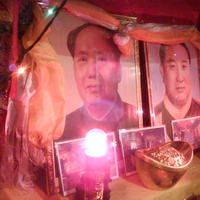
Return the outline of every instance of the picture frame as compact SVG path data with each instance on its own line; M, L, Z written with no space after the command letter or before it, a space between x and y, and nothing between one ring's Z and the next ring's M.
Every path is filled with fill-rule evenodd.
M162 69L161 61L159 55L159 49L162 44L156 43L144 42L145 58L146 66L147 82L148 88L147 86L149 103L150 117L149 115L151 125L153 126L166 125L166 132L168 137L168 141L172 140L172 132L171 121L176 119L180 119L188 117L194 117L200 115L199 103L198 103L198 108L195 113L190 110L186 113L178 115L174 106L173 108L173 103L163 103L163 99L166 102L170 102L169 100L165 100L168 95L165 93L167 85L161 74ZM200 51L190 42L185 42L189 52L190 56L190 66L191 66L190 70L191 88L190 92L193 102L193 98L196 102L200 102L200 81L199 83L200 77L199 78L200 66L199 59ZM171 98L178 96L174 94ZM166 107L167 104L167 109Z
M88 22L69 13L64 12L59 14L55 21L52 25L51 31L49 35L49 39L51 44L55 50L61 63L63 67L66 79L65 87L66 91L66 100L67 102L66 115L72 112L83 105L83 101L80 96L78 92L74 74L73 64L74 65L72 56L71 56L66 43L67 37L69 32L79 26ZM132 55L125 57L126 56L121 56L120 60L122 76L121 81L118 86L118 92L122 100L125 102L135 106L137 108L138 122L138 127L143 127L143 121L141 112L142 108L141 93L140 77L139 56L139 50L138 41L134 40L133 45L134 49ZM118 20L123 20L125 24L131 22L129 21L135 22L137 18L117 15L112 16L120 19ZM129 95L131 90L132 94L133 95ZM61 37L57 37L58 34Z
M61 184L60 187L60 191L62 191L62 195L65 196L76 192L76 187L80 182L81 177L84 172L86 163L85 162L85 153L86 147L85 138L80 138L82 139L78 139L56 142L55 143L55 149L56 155L55 160L57 160L58 169L58 174L57 178ZM119 177L119 176L116 151L115 144L115 140L114 133L108 133L107 136L107 145L108 149L107 154L107 158L109 163L110 175L111 180L113 180Z
M120 129L119 132L120 139L122 150L124 165L126 177L127 176L137 173L136 169L135 160L135 152L140 149L149 148L166 142L166 133L165 126L157 126L153 127L149 127L136 129Z
M60 180L62 191L63 196L65 196L75 192L76 190L76 185L80 182L81 174L84 170L84 162L83 158L84 158L85 143L85 139L75 139L77 140L72 140L55 143L56 155L57 156L59 173Z
M67 107L66 108L66 115L83 105L83 102L79 95L75 82L73 67L73 60L70 54L66 44L67 36L69 31L85 23L89 22L73 15L63 10L56 18L51 26L51 30L48 36L49 40L57 55L63 67L64 72L66 79L65 87ZM133 47L134 51L130 56L126 57L121 56L120 62L123 68L122 73L122 79L118 87L119 94L123 101L127 103L135 106L137 110L136 114L137 116L137 127L142 127L143 125L142 105L141 94L140 76L139 55L139 44L137 40L133 40ZM47 190L48 195L56 194L58 190L59 192L60 185L57 167L57 164L55 158L55 151L54 147L49 146L47 149L48 158L47 167ZM120 22L124 24L132 22L136 22L136 18L117 15L113 15L113 17L118 18ZM80 134L80 130L75 132ZM79 127L77 124L73 127ZM133 122L136 120L129 120ZM129 95L131 91L132 95ZM82 138L82 136L78 138Z
M194 150L200 149L200 116L195 117L187 118L179 120L174 120L172 121L173 139L175 141L184 141L189 143L193 149Z

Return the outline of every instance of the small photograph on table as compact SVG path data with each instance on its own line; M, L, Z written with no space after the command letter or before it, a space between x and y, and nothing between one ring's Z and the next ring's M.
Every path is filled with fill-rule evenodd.
M156 127L151 127L136 129L120 129L119 132L121 145L122 147L122 151L125 169L126 176L132 175L132 174L136 173L135 154L136 151L142 149L149 148L166 142L166 133L165 126L160 126Z
M85 169L86 163L85 159L86 157L85 150L86 152L86 142L85 138L81 138L81 139L70 140L57 142L56 141L55 146L58 163L59 172L62 191L63 196L69 195L70 194L76 192L76 186L80 183L82 174L83 174ZM109 169L110 177L112 180L117 178L119 177L118 170L115 141L114 132L112 132L107 134L107 156L108 164L107 169Z
M194 150L199 149L200 149L200 116L196 116L198 117L184 118L186 119L177 120L173 120L172 122L173 140L176 141L183 141L187 142L191 145Z
M63 196L65 196L75 192L77 184L80 183L81 174L83 173L85 164L85 151L86 149L85 138L83 139L79 139L67 141L59 142L55 144L55 147L57 151L57 155L59 168L60 179Z

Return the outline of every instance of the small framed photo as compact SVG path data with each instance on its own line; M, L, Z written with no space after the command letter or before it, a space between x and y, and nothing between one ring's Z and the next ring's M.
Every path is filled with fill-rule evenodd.
M63 196L65 196L75 192L77 184L80 183L80 179L83 172L84 174L85 162L85 153L86 147L85 138L80 139L70 140L67 141L55 142L56 157L57 159L59 175L61 184L62 192ZM117 160L116 155L115 142L114 133L108 133L107 135L108 151L107 153L110 166L110 175L111 179L114 179L119 177L118 172Z
M175 141L179 141L179 140L187 142L191 145L194 150L200 148L200 116L195 117L187 118L179 120L174 120L172 121L173 139Z
M55 143L56 152L58 161L59 173L63 196L65 196L69 194L74 193L76 189L76 185L80 182L80 178L82 173L84 170L84 165L85 159L84 161L86 145L85 144L85 139L75 139L77 140L72 140L60 142Z
M123 129L119 130L120 140L122 148L123 157L125 169L126 176L136 173L135 156L135 152L140 149L149 148L166 142L166 135L165 126L160 126L156 127L151 127L136 129Z

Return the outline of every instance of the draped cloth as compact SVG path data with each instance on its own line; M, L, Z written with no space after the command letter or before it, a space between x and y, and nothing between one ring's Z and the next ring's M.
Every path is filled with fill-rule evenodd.
M12 74L11 89L9 99L5 130L5 142L4 155L0 167L0 177L6 182L17 185L24 188L30 187L34 174L34 166L44 166L46 163L46 151L47 147L51 146L53 140L58 139L63 134L65 119L65 106L64 75L63 69L54 49L50 44L47 37L50 30L48 30L39 41L25 56L21 64ZM27 29L22 39L24 48L28 48L36 40L43 30L47 23L38 5L36 3L33 8L33 21ZM25 73L19 74L18 71L19 68L25 68Z
M189 41L195 45L199 50L200 48L200 33L195 26L189 25L169 25L152 23L142 24L134 23L130 23L126 25L126 26L122 31L114 35L114 42L117 44L123 55L127 56L132 52L133 48L132 46L128 45L131 40L131 39L142 40L140 41L159 43L168 45L172 45L181 43Z
M96 6L83 1L77 0L69 0L64 7L66 9L73 14L92 23L100 25L108 28L112 30L118 30L114 37L114 41L118 46L123 55L127 56L131 54L133 50L132 40L134 39L143 41L148 42L152 42L166 44L171 45L189 41L193 43L200 50L200 33L195 26L189 25L173 25L150 23L143 24L133 23L129 23L125 25L116 20L113 16ZM56 5L57 0L49 0L50 4Z
M8 117L7 118L6 129L8 133L12 130L12 132L20 129L26 135L29 142L38 147L41 148L45 147L50 144L53 140L57 139L62 135L64 127L65 109L64 73L60 62L53 48L49 42L47 37L49 30L48 30L38 43L31 49L25 57L20 67L25 67L26 69L25 74L18 74L16 70L12 76L12 85L10 95L10 101ZM34 19L32 24L27 29L22 39L24 48L28 48L37 38L44 28L46 23L44 16L36 3L33 9ZM16 118L12 117L16 111Z
M64 72L60 62L53 48L49 42L46 34L34 47L33 49L29 51L29 55L34 62L34 66L32 84L29 91L28 96L33 89L34 91L28 103L28 107L29 115L27 131L29 139L33 144L40 147L44 147L49 144L53 140L58 139L63 133L64 126L65 110ZM34 21L27 30L23 38L23 44L25 48L29 47L33 43L44 28L45 24L43 20L44 16L37 7L33 10L35 18Z

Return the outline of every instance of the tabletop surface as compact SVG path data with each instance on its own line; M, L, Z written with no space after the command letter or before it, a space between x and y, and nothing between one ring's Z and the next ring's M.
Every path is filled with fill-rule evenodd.
M189 197L193 194L200 195L200 156L195 155L188 169L181 179L180 179L176 185L171 188L167 189L163 191L158 191L150 190L144 187L140 181L139 176L136 174L127 177L125 176L121 176L115 180L114 180L108 185L111 190L111 196L110 200L164 200L168 199L173 200L182 200ZM49 197L37 186L35 185L33 189L28 191L24 190L14 187L0 187L0 200L73 200L73 195L68 196L64 197L60 194L53 195Z

